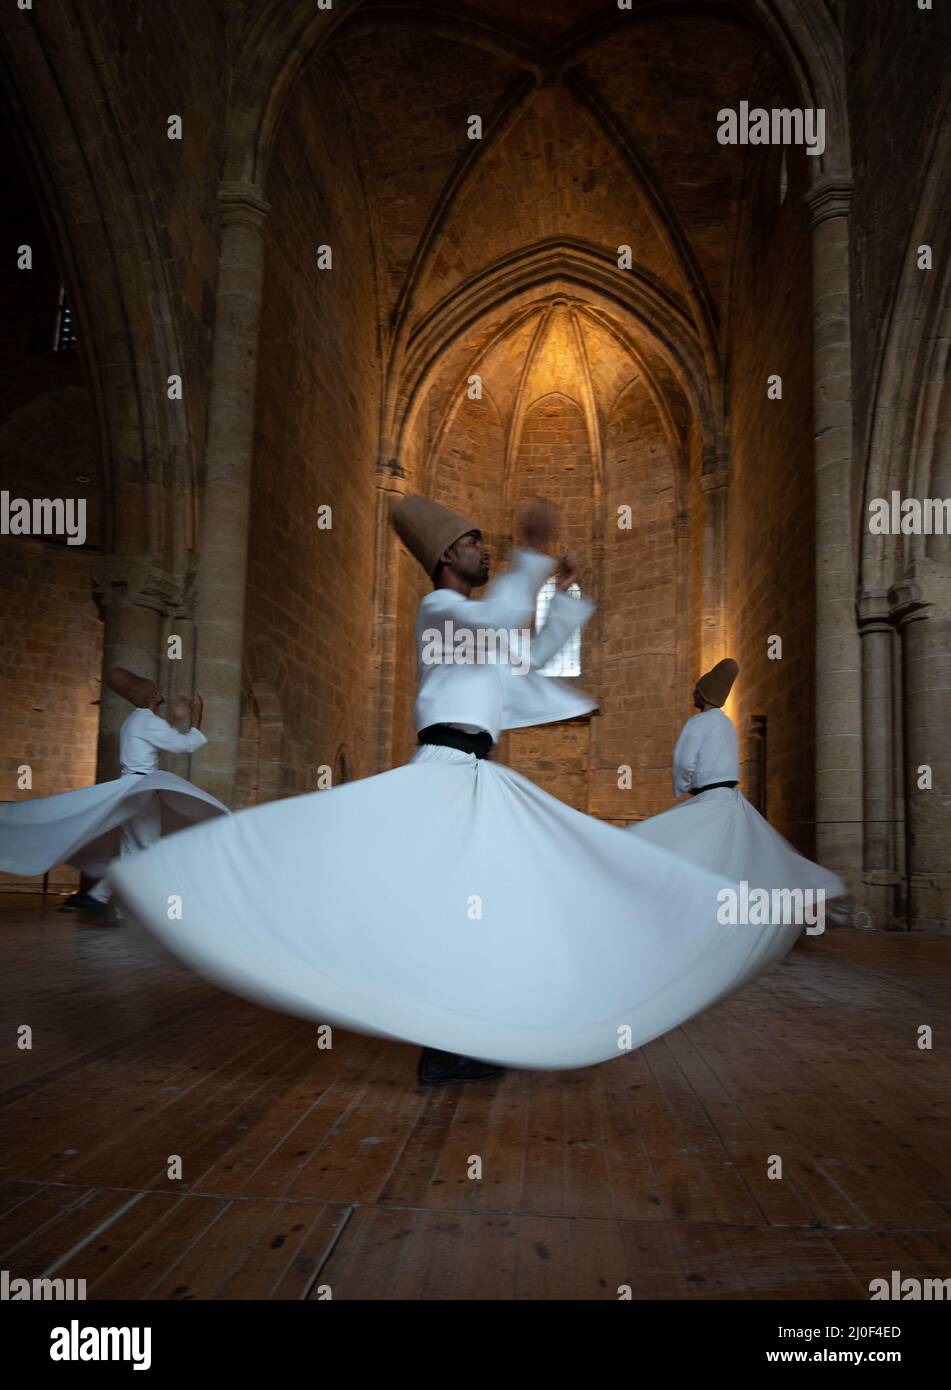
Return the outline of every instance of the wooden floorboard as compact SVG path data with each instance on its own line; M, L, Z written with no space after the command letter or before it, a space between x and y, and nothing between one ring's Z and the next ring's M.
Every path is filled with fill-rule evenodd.
M808 941L765 978L638 1052L599 1067L560 1073L514 1071L483 1085L429 1090L416 1086L414 1047L337 1032L332 1050L320 1049L315 1027L232 998L184 969L138 928L87 926L32 897L0 895L0 946L3 968L2 1035L13 1040L0 1054L0 1261L13 1277L84 1277L90 1299L320 1299L509 1300L866 1298L872 1277L945 1278L951 1262L951 1110L947 1056L949 938L842 931ZM918 1029L926 1022L934 1031L934 1049L918 1049ZM32 1030L31 1048L16 1045L23 1024Z

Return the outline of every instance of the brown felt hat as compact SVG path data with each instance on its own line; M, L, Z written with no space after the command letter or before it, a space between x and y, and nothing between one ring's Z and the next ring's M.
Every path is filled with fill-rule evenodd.
M110 689L138 708L147 708L155 687L153 682L124 668L114 667L106 674L105 683Z
M731 657L720 661L709 671L700 677L695 688L697 694L705 701L719 708L725 704L738 674L738 664Z
M466 533L480 529L471 521L422 495L413 495L403 499L391 509L390 519L399 537L425 570L428 576L432 577L443 552Z

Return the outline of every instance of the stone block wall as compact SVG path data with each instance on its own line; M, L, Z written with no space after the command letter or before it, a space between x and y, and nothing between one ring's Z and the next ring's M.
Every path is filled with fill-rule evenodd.
M375 464L378 445L379 373L373 256L356 152L351 146L341 104L325 72L316 63L304 72L280 127L270 168L267 248L258 373L246 620L246 680L271 682L279 699L284 732L282 794L305 791L315 787L319 765L333 765L342 744L351 751L352 775L363 775L370 718L368 681L374 549ZM332 269L318 269L318 247L332 247ZM329 514L330 529L320 527Z
M770 821L807 855L813 851L815 651L815 504L813 474L813 400L811 246L808 210L802 200L806 187L805 155L788 156L789 190L781 204L777 164L765 160L755 182L752 216L738 250L737 297L734 316L729 501L725 587L727 647L741 668L727 711L734 721L743 751L750 715L767 716L767 796ZM782 400L768 399L768 377L782 378ZM782 638L782 659L770 659L767 645L773 635Z

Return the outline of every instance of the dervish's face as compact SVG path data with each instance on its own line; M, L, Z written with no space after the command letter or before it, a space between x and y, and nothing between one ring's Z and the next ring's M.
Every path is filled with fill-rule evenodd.
M473 587L484 585L488 580L490 568L490 556L480 531L473 530L458 539L449 550L449 554L452 558L452 567L458 575Z
M147 706L153 713L157 712L160 707L164 702L164 699L157 687L153 685L148 700Z

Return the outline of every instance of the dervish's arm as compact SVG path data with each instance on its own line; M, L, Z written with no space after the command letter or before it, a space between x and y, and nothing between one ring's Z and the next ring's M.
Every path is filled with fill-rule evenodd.
M140 736L155 747L165 752L176 753L192 753L207 744L207 738L197 727L193 727L187 732L180 732L159 715L154 714L148 724L140 732Z
M455 590L440 588L427 595L423 602L426 622L435 626L449 621L454 632L474 632L478 629L518 629L529 626L534 618L538 591L556 565L550 556L532 550L520 549L514 551L509 569L489 584L482 599L467 599Z
M673 766L673 791L676 798L693 790L695 771L702 740L693 721L688 721L683 728L674 751Z

